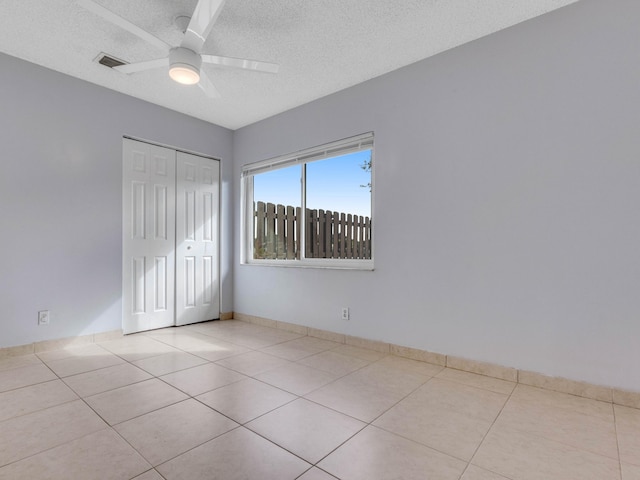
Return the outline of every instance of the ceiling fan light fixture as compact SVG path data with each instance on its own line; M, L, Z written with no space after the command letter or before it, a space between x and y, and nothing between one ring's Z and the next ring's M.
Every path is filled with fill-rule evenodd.
M190 65L171 65L169 72L171 78L178 83L186 85L193 85L198 83L200 79L199 72Z
M172 79L177 82L186 85L193 85L199 83L200 77L201 57L190 49L180 47L172 49L170 53L170 63L169 74Z

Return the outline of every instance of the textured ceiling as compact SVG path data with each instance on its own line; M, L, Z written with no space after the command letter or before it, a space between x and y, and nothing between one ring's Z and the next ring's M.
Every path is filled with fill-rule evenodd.
M0 5L0 51L55 70L228 128L236 129L308 102L577 1L571 0L228 0L203 49L203 53L261 60L281 64L277 75L228 69L208 65L203 67L222 95L219 99L208 99L199 88L178 85L169 79L166 67L126 76L94 61L101 51L128 62L135 62L164 57L166 53L80 7L72 0L1 0ZM174 24L175 16L191 14L197 0L95 0L101 4L174 46L180 43L182 34Z

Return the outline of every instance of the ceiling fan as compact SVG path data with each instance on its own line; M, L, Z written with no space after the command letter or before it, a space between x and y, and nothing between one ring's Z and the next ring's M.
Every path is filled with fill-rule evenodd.
M218 91L201 68L202 62L221 66L268 73L278 73L279 64L251 60L202 54L202 48L226 0L199 0L184 32L184 38L178 47L172 46L92 0L76 0L79 5L155 46L168 52L168 56L162 58L117 66L113 68L125 74L130 74L147 70L169 66L169 76L176 82L187 85L197 84L209 97L216 98L221 96Z

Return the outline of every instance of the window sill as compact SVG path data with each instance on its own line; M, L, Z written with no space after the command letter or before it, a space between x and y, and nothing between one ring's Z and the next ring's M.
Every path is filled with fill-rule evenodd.
M328 261L324 259L313 260L307 259L305 260L253 260L240 262L242 266L276 267L287 268L308 268L323 269L346 270L374 271L374 265L373 260L348 260Z

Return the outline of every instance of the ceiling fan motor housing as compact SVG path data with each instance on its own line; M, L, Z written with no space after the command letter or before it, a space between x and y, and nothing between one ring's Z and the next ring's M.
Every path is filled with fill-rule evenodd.
M198 83L200 74L200 69L202 61L201 56L195 52L187 48L181 47L176 47L171 50L169 57L170 68L169 70L171 78L180 83L189 84L193 84Z

